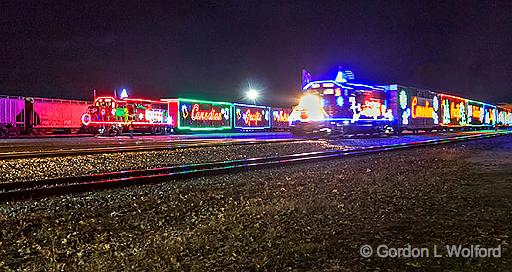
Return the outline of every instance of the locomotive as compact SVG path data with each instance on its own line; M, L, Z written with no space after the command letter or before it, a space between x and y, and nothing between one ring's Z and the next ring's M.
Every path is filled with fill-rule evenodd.
M453 129L486 129L498 127L507 127L512 125L512 109L438 92L396 84L386 85L370 85L353 82L353 72L340 70L334 80L321 80L311 81L310 78L303 79L303 94L298 105L294 107L290 117L290 128L293 134L298 135L370 134L399 134L405 130L414 132L423 131L437 131Z
M86 112L82 115L81 120L85 131L91 133L96 133L108 135L118 135L129 126L136 127L137 130L148 131L152 133L167 133L171 131L172 127L172 121L169 117L166 101L157 101L146 99L134 99L130 98L118 99L114 97L107 97L101 96L95 98L93 105L89 106Z

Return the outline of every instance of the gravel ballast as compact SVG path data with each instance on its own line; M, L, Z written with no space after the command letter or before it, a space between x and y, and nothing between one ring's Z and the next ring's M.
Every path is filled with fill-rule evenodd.
M303 142L254 144L210 147L197 147L172 150L141 152L130 152L73 156L20 159L0 161L0 182L5 182L29 180L36 180L48 178L85 175L99 173L136 169L143 169L183 164L230 160L282 155L327 150L327 145L322 141L305 141Z
M177 271L384 271L434 270L505 271L512 269L510 249L512 233L512 136L458 144L386 153L311 164L254 171L145 186L5 204L0 205L0 227L2 235L0 247L0 267L7 269L80 271L118 271L122 270ZM374 246L381 244L399 247L409 244L416 247L477 244L488 247L502 246L502 258L362 258L357 251L362 244Z

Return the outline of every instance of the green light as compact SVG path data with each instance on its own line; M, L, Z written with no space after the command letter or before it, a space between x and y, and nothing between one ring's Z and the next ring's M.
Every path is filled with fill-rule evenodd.
M178 98L178 126L177 128L181 130L202 131L208 131L225 130L232 129L232 118L231 116L233 104L228 102L219 102L203 100L189 99L182 98ZM194 103L201 104L209 104L213 106L219 105L226 106L230 106L223 108L227 108L229 115L229 119L225 120L229 122L229 126L213 127L203 127L183 126L181 125L182 112L181 110L183 102L187 102L190 104Z
M476 104L478 104L486 106L493 108L496 108L496 106L494 105L482 102L469 99L465 99L469 102Z
M407 99L408 101L407 95L405 91L406 90L401 90L399 96L399 102L402 109L405 110L407 107Z
M125 115L125 108L116 108L116 111L115 116L118 117L124 117Z
M219 102L203 100L188 99L184 98L178 98L178 101L192 102L199 103L203 103L217 105L227 105L232 106L232 103L226 102Z
M231 129L231 126L221 127L192 127L186 126L184 127L178 127L178 129L184 130L201 131L207 131L224 130Z

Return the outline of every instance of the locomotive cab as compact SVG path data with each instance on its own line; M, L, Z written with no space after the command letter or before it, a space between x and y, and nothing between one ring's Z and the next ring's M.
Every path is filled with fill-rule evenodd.
M156 101L141 99L118 99L111 97L97 97L93 105L89 107L86 113L82 115L82 122L85 127L97 133L109 135L119 134L131 124L136 131L154 133L169 133L172 129L172 121L169 115L168 108L168 103L163 101Z
M351 83L339 76L335 80L313 81L307 84L303 89L304 94L300 101L299 105L295 107L290 118L290 125L293 133L299 135L322 133L335 134L359 134L363 133L367 134L380 133L392 130L393 114L392 109L388 105L387 93L384 88L363 84Z

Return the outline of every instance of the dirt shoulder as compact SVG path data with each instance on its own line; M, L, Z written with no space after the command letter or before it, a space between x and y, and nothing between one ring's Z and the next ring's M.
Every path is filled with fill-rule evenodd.
M400 271L435 270L504 271L512 269L511 242L512 230L512 136L432 148L425 148L274 169L263 170L147 186L0 205L0 265L3 269L52 270L102 270L251 271L328 271L391 270ZM502 247L501 258L362 258L359 253L359 247L365 243L374 247L383 244L393 247L412 246L430 248L434 246L478 244L487 247Z

